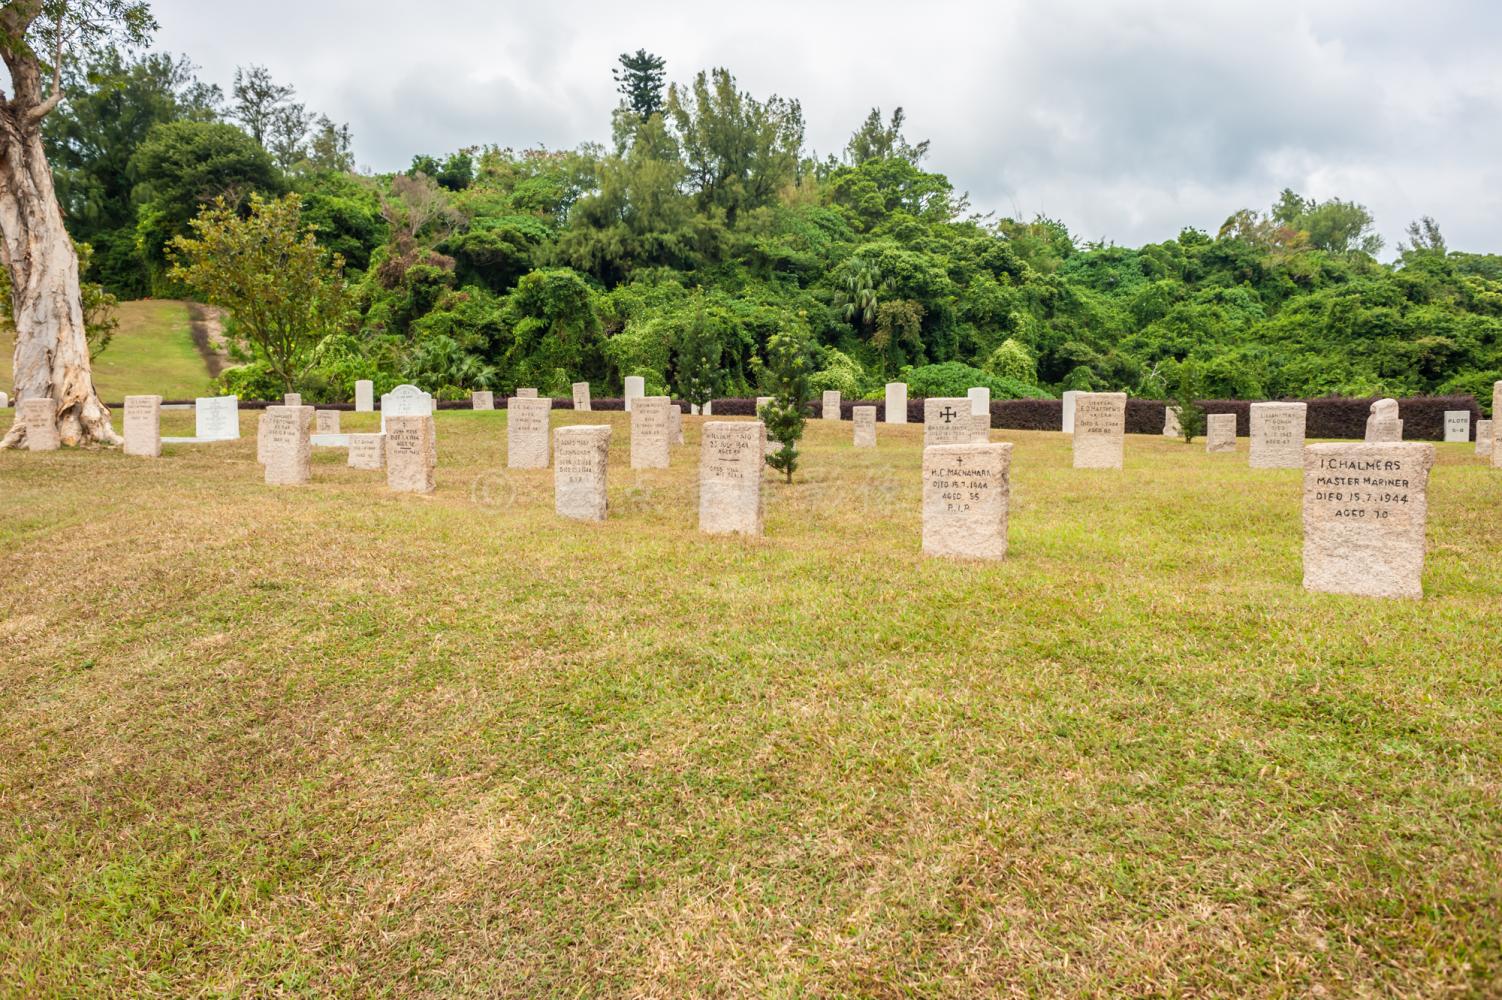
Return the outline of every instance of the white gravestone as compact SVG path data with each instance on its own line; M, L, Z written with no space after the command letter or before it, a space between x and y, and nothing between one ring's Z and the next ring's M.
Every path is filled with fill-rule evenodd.
M537 388L533 387L518 387L514 398L531 399L539 398L539 393Z
M1492 450L1494 421L1490 419L1477 419L1476 427L1475 455L1489 458Z
M300 393L289 393L284 394L283 406L292 407L300 407L303 405Z
M1206 451L1210 453L1235 452L1237 448L1237 415L1233 413L1206 414Z
M4 409L9 408L10 401L8 394L4 392L0 392L0 409Z
M876 447L877 443L877 408L873 406L857 406L852 408L853 428L853 442L855 447Z
M238 397L233 395L220 397L200 397L195 400L195 438L200 441L237 440L240 436Z
M1062 407L1062 421L1061 426L1064 433L1073 434L1075 426L1075 416L1078 397L1085 394L1077 389L1063 392L1061 399Z
M551 399L515 397L508 401L507 443L508 447L507 464L509 468L546 469L549 465L549 447Z
M975 422L968 397L929 397L924 400L924 446L973 443L975 434Z
M267 485L301 485L309 482L311 445L308 419L302 406L273 406L266 407L262 420L265 435L264 456L264 480Z
M712 399L704 403L701 411L701 415L707 417L712 415Z
M494 395L493 391L481 391L477 390L472 392L471 402L473 410L480 411L494 411Z
M841 392L837 390L827 390L822 393L821 402L821 418L826 421L838 421L841 417L841 405L842 401Z
M630 432L630 468L635 469L668 468L670 464L670 402L667 396L643 397L635 399L631 413Z
M1304 539L1303 557L1305 590L1367 596L1417 598L1422 596L1428 477L1436 456L1433 444L1391 442L1315 444L1305 448L1303 515Z
M1181 412L1179 406L1169 405L1165 407L1165 417L1162 433L1164 437L1177 438L1182 436L1183 432L1181 420Z
M583 521L604 521L607 513L607 469L608 447L612 428L607 425L575 425L556 429L553 433L555 495L555 512L560 516Z
M1126 393L1082 393L1075 399L1073 454L1074 468L1117 469L1123 468L1126 400Z
M370 412L374 410L373 380L357 380L355 384L355 407L357 412Z
M968 443L925 447L923 455L922 550L927 556L1001 560L1007 551L1007 526L1009 495L1009 473L1012 445L1007 443L987 444Z
M676 445L684 445L684 440L681 405L670 401L669 409L670 425L670 438L672 443Z
M892 424L907 424L907 411L908 389L906 383L894 382L886 384L885 395L885 422Z
M972 440L976 443L985 443L989 441L992 420L991 405L991 390L986 387L973 387L968 390L968 397L971 403L972 413L975 419L974 434Z
M1304 459L1303 454L1307 413L1307 404L1300 402L1260 402L1250 404L1250 435L1249 468L1302 468Z
M357 433L349 435L350 444L347 463L350 468L368 471L380 470L384 467L385 435L381 433Z
M395 492L430 494L436 489L435 477L436 459L434 420L432 416L393 416L387 420L385 457L388 488Z
M1464 443L1470 440L1470 430L1471 415L1470 411L1445 411L1444 418L1444 442L1457 442Z
M1494 383L1493 391L1491 436L1492 440L1491 462L1493 467L1502 468L1502 433L1497 432L1499 428L1498 420L1502 418L1502 379Z
M572 384L573 408L577 411L591 411L592 407L590 382L578 382Z
M628 412L632 412L634 400L645 397L645 385L644 378L640 376L627 376L624 380L624 409Z
M337 435L341 433L340 426L340 411L334 410L315 410L315 420L314 433L320 435Z
M389 431L387 424L387 416L425 416L434 417L437 409L436 401L432 395L411 384L403 384L394 388L391 393L383 394L381 398L381 430L384 434ZM433 435L433 448L436 456L436 418L427 425Z
M124 443L123 450L126 455L155 458L161 455L160 417L162 397L158 395L131 395L124 398Z
M25 440L26 450L34 452L55 451L61 447L61 440L56 421L57 406L56 401L50 397L22 399L18 404L17 420L25 427Z
M701 439L699 524L701 532L712 534L736 533L753 536L763 534L763 502L761 489L765 447L765 426L759 421L712 421L703 424Z
M1383 398L1372 403L1366 426L1365 437L1366 443L1385 443L1401 441L1402 435L1398 404L1393 398Z

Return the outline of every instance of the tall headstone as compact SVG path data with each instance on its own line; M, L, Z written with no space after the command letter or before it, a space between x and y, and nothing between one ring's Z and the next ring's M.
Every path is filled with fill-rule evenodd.
M1307 413L1307 404L1300 402L1258 402L1250 405L1250 439L1249 468L1302 468L1304 460L1303 454Z
M273 405L266 408L262 421L265 436L264 453L264 480L267 485L302 485L310 480L311 437L308 418L301 406Z
M374 410L374 385L372 380L357 380L355 384L355 404L356 412L370 412Z
M853 426L853 443L855 447L877 447L877 408L873 406L856 406L852 408Z
M25 443L27 451L40 452L58 450L61 446L60 433L56 423L57 403L49 396L24 399L19 401L17 417L25 428Z
M124 398L124 443L123 450L126 455L155 458L161 455L160 415L162 399L161 395L129 395Z
M549 466L549 439L551 398L538 398L514 397L508 401L507 439L508 449L507 468L520 468L543 469Z
M1492 407L1492 466L1498 468L1502 468L1502 433L1499 433L1499 420L1502 420L1502 379L1494 383Z
M1076 390L1070 390L1063 393L1061 398L1062 406L1062 432L1072 434L1075 428L1075 417L1078 398L1086 393Z
M472 392L471 402L473 410L494 411L494 392L487 390L476 390Z
M1311 591L1381 597L1421 598L1427 512L1427 485L1436 450L1431 444L1391 442L1315 444L1305 448L1303 517L1304 535L1304 588Z
M378 433L351 433L347 465L351 468L368 471L381 470L384 466L385 434Z
M707 417L712 415L712 408L713 400L707 400L703 405L701 411L701 415Z
M669 408L670 428L670 440L673 445L684 445L684 440L681 405L670 400Z
M924 400L924 446L944 445L973 443L975 434L975 422L968 397L929 397Z
M1493 444L1494 422L1490 419L1477 419L1476 424L1475 454L1490 459Z
M1180 438L1183 433L1180 407L1175 405L1167 405L1165 409L1165 418L1162 432L1163 436L1171 438Z
M592 411L592 406L590 382L574 382L571 387L572 391L573 407L576 411Z
M606 519L607 505L606 477L609 440L612 428L607 425L574 425L555 429L553 433L555 493L555 511L559 516L586 521L602 521Z
M700 479L700 531L709 534L736 533L759 537L763 531L763 502L761 488L765 448L765 425L760 421L710 421L703 424L701 440Z
M1206 451L1212 453L1235 452L1237 448L1237 415L1233 413L1206 414Z
M635 400L631 413L630 467L634 469L668 468L670 464L670 402L667 396L642 397Z
M840 390L826 390L822 392L821 405L821 419L828 421L838 421L841 417L841 407L842 399Z
M437 402L432 395L411 384L404 384L396 387L389 393L383 394L381 398L381 432L389 431L387 424L388 416L426 416L433 417L437 411ZM436 457L436 418L426 425L433 438L432 447Z
M1073 464L1075 468L1119 469L1123 467L1126 400L1126 393L1082 393L1075 399L1073 454Z
M1445 411L1444 418L1444 442L1469 442L1471 435L1471 413L1467 410L1460 411Z
M291 407L300 407L303 405L300 393L289 392L284 394L283 405Z
M892 424L907 424L907 412L908 390L906 383L898 382L886 384L885 397L885 422Z
M634 400L645 397L645 384L644 377L638 376L626 376L624 380L624 408L628 413L633 410Z
M973 387L968 390L968 394L971 404L971 411L974 418L974 430L972 441L976 443L985 443L989 441L992 420L991 405L991 390L987 387Z
M341 434L340 426L341 422L339 410L315 410L315 423L314 434Z
M195 401L195 437L201 441L236 440L240 437L238 398L234 395L219 397L198 397Z
M520 387L516 389L515 398L528 399L534 399L539 397L538 389L534 387Z
M923 455L923 522L922 545L924 555L933 556L996 560L1004 558L1007 548L1007 527L1009 492L1009 473L1012 445L1008 443L987 444L967 443L925 447Z
M1371 405L1370 412L1366 425L1365 443L1387 443L1401 441L1402 432L1398 404L1393 398L1378 399Z
M390 416L386 423L386 464L388 488L392 491L431 494L436 488L435 474L436 462L435 433L432 428L435 419L430 416Z

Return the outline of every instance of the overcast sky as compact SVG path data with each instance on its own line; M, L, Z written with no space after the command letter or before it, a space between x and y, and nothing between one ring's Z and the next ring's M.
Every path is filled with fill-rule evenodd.
M425 4L387 0L259 0L253 3L156 0L157 48L186 54L227 90L236 65L264 64L313 110L352 125L358 162L377 171L406 167L415 152L445 152L472 144L563 147L607 139L616 96L610 70L619 53L643 47L666 58L669 80L687 80L697 69L726 65L753 95L797 97L803 104L811 149L836 154L871 106L906 108L909 138L933 141L926 167L945 173L978 209L1022 217L1042 213L1061 219L1080 237L1133 244L1170 238L1187 224L1213 231L1238 207L1266 208L1285 185L1321 199L1338 195L1370 206L1391 251L1411 218L1433 214L1454 249L1502 252L1502 2L1323 0L995 0L983 3L781 0L732 3L436 0Z

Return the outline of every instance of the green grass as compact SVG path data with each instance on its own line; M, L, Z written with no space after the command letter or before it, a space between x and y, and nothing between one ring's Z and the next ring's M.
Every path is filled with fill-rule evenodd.
M813 424L802 482L785 488L768 475L765 539L702 538L695 530L696 417L669 470L631 473L621 414L554 415L613 424L609 522L585 526L553 517L550 473L505 471L504 413L441 415L437 495L401 497L321 451L308 488L262 487L250 420L239 444L169 447L157 462L107 453L0 454L0 550L8 603L0 643L0 991L19 995L764 996L1495 996L1502 992L1502 518L1502 479L1459 445L1442 446L1432 482L1425 600L1411 603L1310 595L1300 589L1300 475L1157 438L1130 437L1125 472L1075 472L1061 434L995 432L1015 444L1010 558L989 566L920 557L920 427L882 428L879 450L853 451L849 424ZM165 433L190 433L191 414L167 413Z
M190 399L208 392L211 380L206 365L193 343L186 303L169 300L141 300L121 303L117 308L118 328L106 350L93 361L93 372L96 386L104 402L120 403L127 394L160 394L166 399ZM0 332L0 384L9 394L13 381L14 332Z

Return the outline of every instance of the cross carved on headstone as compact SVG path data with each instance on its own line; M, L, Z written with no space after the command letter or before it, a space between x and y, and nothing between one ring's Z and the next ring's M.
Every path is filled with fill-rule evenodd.
M946 424L951 423L954 418L959 415L948 405L939 414Z

